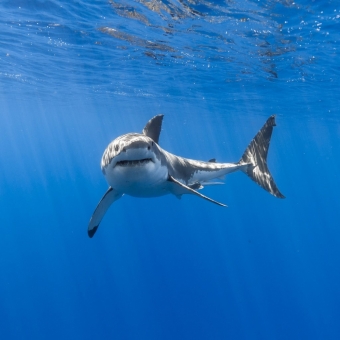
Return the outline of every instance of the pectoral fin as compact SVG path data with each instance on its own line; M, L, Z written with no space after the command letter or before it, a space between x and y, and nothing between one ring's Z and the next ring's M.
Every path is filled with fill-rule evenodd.
M110 187L104 195L98 204L90 220L88 227L88 235L91 239L97 230L100 223L106 212L112 203L120 198L123 195L120 193L116 193L118 192L111 187Z
M180 186L181 188L182 193L193 194L205 199L211 202L221 206L227 207L228 206L224 204L216 201L202 194L186 185L180 182L170 175L169 174L168 181L173 183L176 185Z

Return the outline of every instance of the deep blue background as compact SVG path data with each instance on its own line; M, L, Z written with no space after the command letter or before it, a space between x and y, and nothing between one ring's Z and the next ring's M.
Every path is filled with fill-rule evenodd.
M338 339L340 335L340 241L339 170L340 166L339 69L339 7L337 1L303 2L243 1L235 3L218 2L181 5L176 2L163 3L161 12L149 10L142 2L76 1L3 1L1 5L0 90L1 113L0 165L0 319L1 339ZM283 201L272 197L241 173L229 174L225 185L205 188L203 193L230 206L226 210L191 195L178 200L172 196L149 199L139 199L125 196L110 209L93 240L87 237L87 225L94 208L107 188L99 166L102 153L109 142L120 134L141 131L148 120L159 112L165 115L160 145L168 151L190 158L231 162L238 160L251 139L271 114L278 115L269 154L269 167L280 189L287 198ZM103 27L114 28L120 35L105 34Z

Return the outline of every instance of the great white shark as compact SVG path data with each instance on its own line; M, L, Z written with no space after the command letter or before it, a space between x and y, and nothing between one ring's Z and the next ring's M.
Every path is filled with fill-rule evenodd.
M172 194L179 198L185 194L193 194L221 206L227 206L202 194L198 191L206 185L221 184L220 180L227 174L240 170L246 174L261 187L276 197L284 198L274 182L267 165L267 156L273 128L276 124L274 115L269 118L250 143L239 161L234 163L219 163L214 159L207 161L192 160L175 155L161 148L158 143L163 119L163 115L157 115L148 122L141 133L130 133L119 136L108 145L102 157L101 164L102 171L109 185L108 189L98 204L90 220L88 227L88 236L92 238L106 212L113 202L125 195L140 197L155 197L168 194Z

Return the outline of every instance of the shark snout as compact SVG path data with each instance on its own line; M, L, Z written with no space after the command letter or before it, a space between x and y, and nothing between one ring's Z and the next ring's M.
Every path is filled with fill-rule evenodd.
M155 155L151 148L151 144L144 142L135 142L123 147L117 156L112 159L111 165L113 168L117 166L139 166L147 164L149 162L155 162Z
M101 166L104 174L109 168L114 169L117 165L121 166L136 165L144 165L150 162L155 163L157 157L155 153L157 149L156 143L149 137L141 134L136 134L132 133L134 134L129 134L119 137L109 144L102 157Z

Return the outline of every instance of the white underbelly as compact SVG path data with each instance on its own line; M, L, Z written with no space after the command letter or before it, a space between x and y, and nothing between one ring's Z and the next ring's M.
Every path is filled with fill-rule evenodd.
M167 180L168 176L168 171L166 166L162 166L158 163L149 162L147 164L135 166L117 166L112 169L107 169L105 177L110 186L118 191L127 195L138 197L152 197L161 196L169 193L168 186L169 185Z

